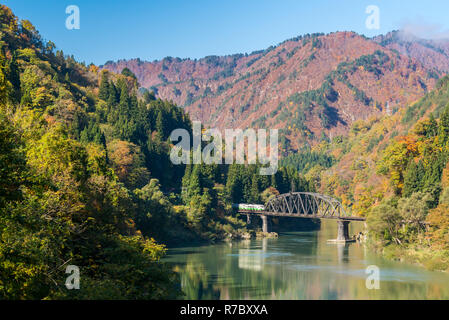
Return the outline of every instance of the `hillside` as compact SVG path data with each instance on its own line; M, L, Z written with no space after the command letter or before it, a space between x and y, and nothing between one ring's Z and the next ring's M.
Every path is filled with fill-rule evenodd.
M448 67L449 63L441 57L432 64L416 51L399 51L384 39L374 41L351 32L339 32L326 35L316 34L297 37L258 52L221 57L211 56L198 60L166 58L161 61L145 62L138 59L106 63L103 68L120 73L125 66L135 73L142 87L153 89L158 96L184 107L193 119L197 119L210 126L224 128L266 127L284 129L283 133L290 139L284 140L284 148L298 148L306 138L309 142L320 140L324 134L330 138L347 133L354 121L385 113L391 113L418 99L435 86L436 80Z
M0 299L114 299L173 299L182 296L179 279L172 269L159 261L166 253L165 244L186 243L194 241L212 242L227 239L249 238L260 233L257 226L250 227L232 211L232 203L263 203L271 196L291 190L313 191L315 187L294 169L281 168L271 177L259 175L259 165L174 165L170 159L169 134L179 127L192 132L190 117L180 108L165 100L157 99L147 91L139 95L136 76L127 70L119 74L100 70L95 64L87 66L66 55L50 41L44 41L35 27L28 20L19 20L8 7L0 5L0 162ZM65 290L67 264L77 266L82 272L82 290Z
M187 119L179 108L159 100L148 101L145 106L136 97L135 80L124 75L110 74L111 102L109 107L98 98L100 80L98 68L94 65L86 66L56 49L54 43L44 41L34 26L28 20L19 20L8 7L0 4L0 163L0 300L85 299L147 299L179 296L176 275L158 261L165 253L165 247L157 243L142 226L151 220L146 214L150 201L154 215L165 211L165 219L171 220L172 209L160 190L159 180L150 177L149 168L144 165L146 157L164 156L152 150L143 151L129 136L135 124L130 116L139 110L150 119L155 112L165 123L176 122L176 127L186 125ZM83 278L82 290L65 290L66 267L69 263L82 270ZM153 147L163 148L161 144L154 140ZM136 190L146 185L146 190Z
M421 99L391 116L373 117L365 121L360 120L353 125L348 136L322 143L314 149L315 153L335 156L334 165L327 169L313 168L305 175L315 181L321 192L338 197L355 214L367 217L371 245L383 252L389 257L421 264L432 270L448 270L449 264L449 214L449 83L449 77L445 76L438 82L435 90L427 94Z
M380 203L383 199L403 194L405 179L408 164L413 158L417 162L421 159L426 159L425 164L426 169L431 170L435 159L431 159L432 155L446 150L447 146L445 141L446 137L441 130L434 128L431 133L429 127L437 119L443 116L449 100L449 77L444 77L439 82L435 90L425 95L422 99L404 108L392 116L383 116L357 121L352 127L347 137L340 137L329 142L317 146L314 150L335 156L335 164L329 169L322 172L320 178L320 187L322 192L335 195L344 200L345 204L351 207L356 214L365 215L368 209ZM433 192L434 200L438 203L439 192L442 190L440 185L442 172L442 167L435 182L440 186ZM406 197L411 195L405 192Z

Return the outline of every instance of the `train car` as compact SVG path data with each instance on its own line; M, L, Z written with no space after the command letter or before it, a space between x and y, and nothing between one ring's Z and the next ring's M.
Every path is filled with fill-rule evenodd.
M248 204L233 204L233 208L238 210L245 211L251 211L258 212L265 211L265 207L264 205Z

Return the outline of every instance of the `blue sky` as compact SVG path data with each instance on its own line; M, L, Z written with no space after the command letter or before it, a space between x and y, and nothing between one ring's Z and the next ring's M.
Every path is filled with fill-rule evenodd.
M449 27L447 16L449 9L449 0L408 1L398 0L225 0L166 0L162 1L150 0L105 0L3 0L2 4L8 5L20 19L28 19L36 26L44 38L52 41L67 54L73 54L77 60L89 63L102 64L109 60L137 58L150 61L168 56L187 58L199 58L209 55L220 55L250 52L266 48L292 37L306 33L342 31L353 31L370 36L386 32L406 26L413 30L433 36L445 35ZM69 30L64 26L67 15L64 11L68 5L76 5L80 8L81 30ZM377 5L380 10L380 30L368 30L364 24L368 16L365 12L367 5Z

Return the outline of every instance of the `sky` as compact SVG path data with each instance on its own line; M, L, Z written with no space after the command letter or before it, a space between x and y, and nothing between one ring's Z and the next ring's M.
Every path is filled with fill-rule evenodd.
M352 31L369 36L384 34L393 30L404 29L426 38L439 38L449 36L449 20L447 16L449 9L449 1L445 0L251 0L127 0L0 0L4 4L11 8L20 19L30 20L37 28L44 39L53 41L66 54L74 55L77 60L101 65L110 60L139 58L147 61L159 60L167 56L186 58L200 58L210 55L223 55L239 53L248 53L275 45L285 40L302 34L319 32ZM66 19L70 16L65 12L68 5L77 5L80 11L80 28L71 30L66 28ZM371 15L366 13L366 8L372 4L379 8L379 29L367 29L366 20Z

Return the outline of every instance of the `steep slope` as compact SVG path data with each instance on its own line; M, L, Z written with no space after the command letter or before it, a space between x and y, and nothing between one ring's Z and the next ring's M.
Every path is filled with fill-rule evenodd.
M366 215L369 209L378 204L384 199L396 196L410 197L407 176L410 162L417 163L422 160L424 175L418 179L422 185L418 191L423 191L432 194L433 200L437 205L441 189L448 186L446 176L446 184L441 184L442 169L446 164L449 147L447 129L443 126L448 126L447 114L445 119L444 113L446 107L448 113L449 89L449 76L441 78L434 90L415 103L401 110L392 116L373 117L365 121L357 121L351 129L347 137L317 146L314 151L335 156L337 160L333 167L322 172L318 178L321 192L334 195L343 200L344 204L351 208L354 214ZM438 161L442 161L442 167L433 168ZM436 121L435 117L445 120ZM426 184L426 179L432 181Z
M448 231L449 219L449 76L444 76L437 84L435 90L427 94L417 102L401 110L392 116L385 116L355 123L347 137L327 143L323 143L313 152L334 155L337 159L336 164L329 169L316 173L310 172L318 183L322 192L339 197L351 212L366 217L369 234L369 245L388 257L420 264L432 270L449 271L449 235Z
M295 149L306 141L320 140L324 134L330 138L346 133L353 122L359 119L366 119L375 114L388 113L418 99L435 85L437 75L431 72L420 62L369 39L351 32L338 32L327 35L316 34L297 37L265 50L249 54L220 57L212 56L197 60L170 58L153 62L144 62L138 59L127 61L109 62L103 67L117 73L126 67L135 73L142 86L155 90L158 96L184 106L193 119L197 119L210 126L222 128L270 127L282 129L286 137L284 147Z
M35 27L28 20L19 20L8 7L0 4L0 235L0 300L99 299L148 299L175 298L180 295L175 274L158 261L165 251L164 247L144 236L143 227L136 227L139 222L138 212L149 212L145 209L137 209L144 197L156 199L147 192L162 194L157 183L146 175L148 187L139 201L118 177L123 171L115 165L117 157L130 177L141 156L140 148L129 141L120 140L119 134L113 134L114 119L102 119L105 105L98 98L98 68L92 65L88 67L56 50L53 42L44 42ZM110 75L120 89L121 107L129 114L137 88L127 88L134 82L125 76ZM61 290L67 278L66 267L67 262L82 270L82 290ZM166 213L172 210L162 196L156 201L167 209ZM134 177L145 177L143 166ZM120 111L115 103L109 111ZM99 130L108 126L111 133ZM162 110L160 103L152 109ZM164 214L164 219L170 219L170 214ZM120 120L129 124L128 117ZM139 110L150 110L147 105ZM159 210L152 206L152 212Z

